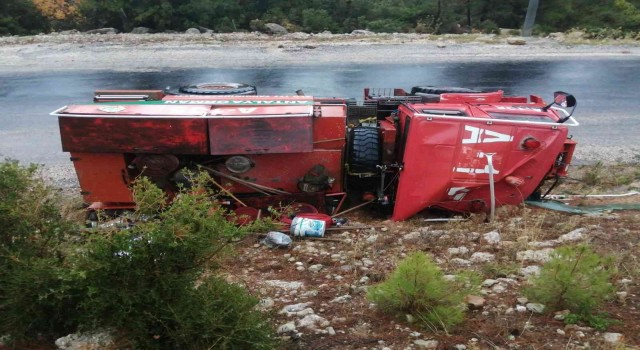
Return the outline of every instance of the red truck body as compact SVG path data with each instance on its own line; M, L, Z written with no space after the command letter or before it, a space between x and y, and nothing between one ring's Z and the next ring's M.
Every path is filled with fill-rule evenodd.
M170 193L176 189L184 169L206 169L226 190L259 206L274 200L310 201L320 207L326 197L345 193L374 198L379 203L392 207L392 220L404 220L427 208L434 207L459 212L490 211L491 205L518 204L539 189L545 179L565 176L576 144L568 138L568 122L578 125L559 105L550 107L539 97L505 97L501 91L487 93L469 92L439 93L436 100L394 88L387 96L366 88L364 105L356 105L348 99L318 98L304 96L170 95L160 90L98 91L93 104L66 106L52 113L59 118L63 151L69 152L77 173L84 198L95 209L131 208L135 206L130 187L136 176L147 176Z

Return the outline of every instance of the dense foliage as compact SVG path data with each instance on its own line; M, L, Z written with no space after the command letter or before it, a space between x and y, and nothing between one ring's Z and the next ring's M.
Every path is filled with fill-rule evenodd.
M529 0L403 0L397 1L383 0L154 0L4 0L0 4L0 34L27 34L40 31L67 29L91 29L99 27L114 27L122 31L130 31L133 27L145 26L157 31L176 30L181 31L191 27L204 27L220 32L251 30L251 21L272 22L280 24L293 31L318 32L328 30L334 32L349 32L355 29L367 29L379 32L405 32L458 33L473 30L493 32L498 28L520 28L523 23ZM541 0L536 23L539 29L544 32L561 31L577 27L593 30L604 28L618 29L623 32L640 30L640 0L605 0L596 2L584 0Z
M212 194L204 185L211 179L206 176L196 177L192 189L181 191L169 205L162 191L145 179L138 180L134 193L140 208L119 228L99 228L84 232L76 225L61 216L54 192L34 176L36 167L23 168L14 162L0 163L0 255L0 334L16 348L20 348L24 341L51 340L79 330L109 329L127 348L144 349L271 349L275 347L273 332L263 315L254 309L257 303L242 287L230 284L217 274L219 259L225 256L232 243L249 232L265 229L257 226L237 227L227 219L228 214L212 200ZM254 225L267 225L261 221Z

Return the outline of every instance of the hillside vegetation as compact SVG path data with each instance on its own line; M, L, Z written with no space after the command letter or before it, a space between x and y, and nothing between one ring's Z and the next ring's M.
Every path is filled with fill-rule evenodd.
M143 26L157 32L172 31L182 31L191 27L207 28L217 32L230 32L259 30L264 23L278 23L290 31L347 33L359 28L379 32L455 33L475 31L491 33L501 28L520 28L523 23L529 0L455 0L451 1L435 0L420 1L416 0L331 0L327 1L281 0L97 0L5 0L0 3L0 35L24 35L71 29L84 30L110 26L126 33L136 27ZM536 31L546 33L581 28L615 37L633 35L640 30L640 0L605 0L596 2L584 0L547 0L541 2L537 14Z

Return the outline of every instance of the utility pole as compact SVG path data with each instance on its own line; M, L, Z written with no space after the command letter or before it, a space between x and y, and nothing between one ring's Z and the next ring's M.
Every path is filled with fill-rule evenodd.
M527 11L525 21L523 26L522 35L526 37L531 36L533 27L535 22L535 19L539 4L539 0L529 0L528 8Z

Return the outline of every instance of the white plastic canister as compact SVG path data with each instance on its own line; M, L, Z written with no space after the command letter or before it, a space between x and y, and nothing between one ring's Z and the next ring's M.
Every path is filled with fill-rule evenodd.
M320 237L324 236L326 225L325 221L301 217L295 217L292 222L291 226L290 233L295 236Z

